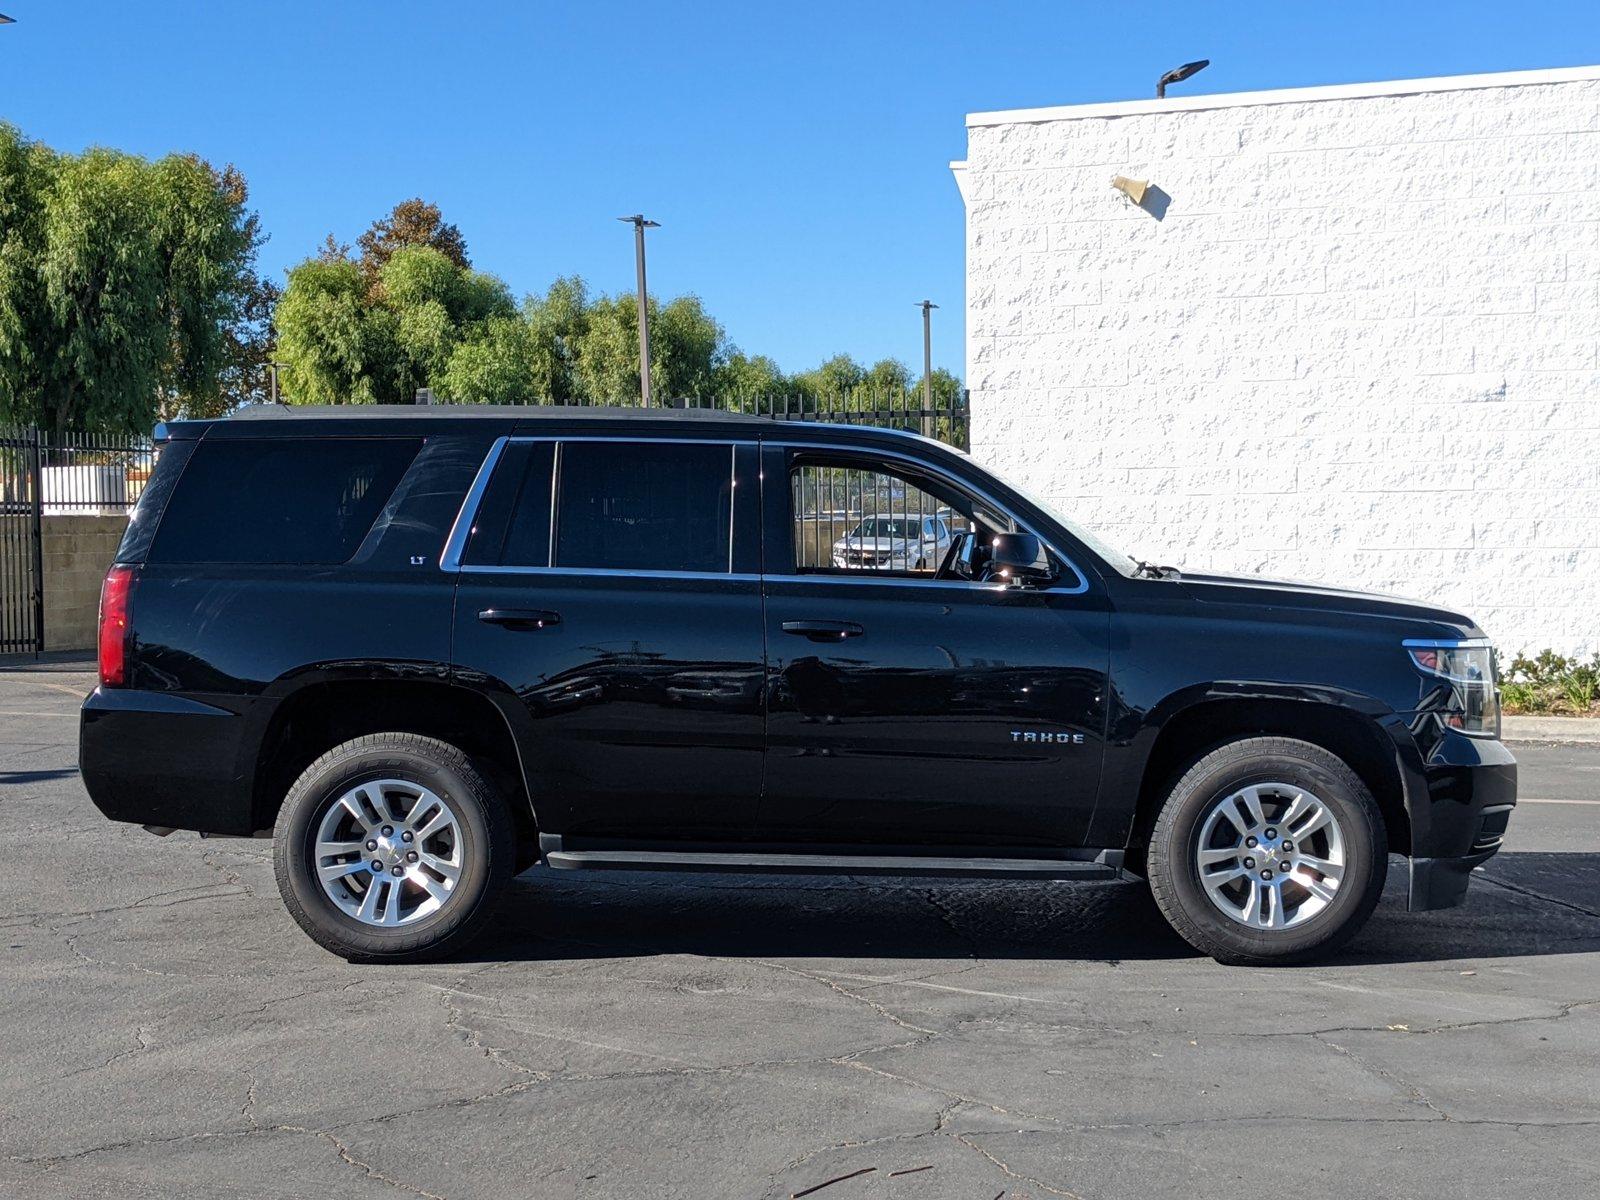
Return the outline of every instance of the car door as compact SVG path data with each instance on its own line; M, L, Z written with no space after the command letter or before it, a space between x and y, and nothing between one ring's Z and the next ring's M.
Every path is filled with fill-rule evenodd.
M454 619L453 665L458 678L492 690L514 723L542 832L638 840L732 838L751 832L762 773L764 637L757 570L759 550L755 446L714 439L553 437L504 439L496 448L454 537L460 573Z
M994 505L914 459L773 442L763 448L764 572L768 650L768 764L758 826L764 840L892 845L1072 846L1081 844L1097 799L1105 734L1108 611L1104 596L1072 565L1062 560L1060 579L1050 587L1005 586L937 577L938 563L919 571L845 565L819 551L831 543L827 518L845 493L845 510L931 512L944 503L975 517L980 531L1007 519Z

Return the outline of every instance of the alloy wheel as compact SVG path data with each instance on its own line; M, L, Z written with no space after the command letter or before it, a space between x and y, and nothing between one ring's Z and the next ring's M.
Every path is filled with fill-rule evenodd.
M380 779L356 784L331 803L316 829L312 868L324 893L346 916L375 927L403 927L436 912L448 900L465 864L460 818L448 801L417 782L397 779Z
M1270 782L1246 786L1216 800L1204 818L1195 844L1194 867L1211 903L1231 920L1258 930L1289 930L1312 919L1334 901L1347 867L1344 835L1331 806L1313 794L1293 784Z

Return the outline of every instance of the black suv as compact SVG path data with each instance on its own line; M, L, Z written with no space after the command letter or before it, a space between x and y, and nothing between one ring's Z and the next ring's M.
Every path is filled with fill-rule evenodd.
M282 898L311 938L349 959L398 960L450 951L483 926L509 878L541 861L548 867L955 875L1076 880L1146 876L1161 910L1189 943L1223 961L1272 964L1326 952L1358 931L1379 898L1390 851L1406 856L1413 910L1459 904L1472 869L1498 849L1515 797L1516 763L1500 742L1492 648L1470 618L1422 604L1321 587L1182 573L1132 561L955 449L903 432L688 411L379 407L262 410L159 427L162 454L103 587L99 683L81 713L81 775L103 813L160 832L273 837Z

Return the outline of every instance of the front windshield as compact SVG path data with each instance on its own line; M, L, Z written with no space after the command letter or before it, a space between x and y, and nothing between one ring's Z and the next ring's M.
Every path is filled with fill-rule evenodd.
M1051 518L1105 562L1112 569L1130 578L1137 573L1136 561L1077 523L1054 505L1018 484L993 467L985 465L983 469Z
M903 519L889 518L866 518L860 522L850 536L855 537L877 537L904 538L916 536L917 522Z

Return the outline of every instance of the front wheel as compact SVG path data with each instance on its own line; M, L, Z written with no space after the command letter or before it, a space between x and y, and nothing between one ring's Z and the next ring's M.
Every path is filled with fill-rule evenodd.
M466 755L447 743L413 734L381 732L338 745L311 764L288 791L276 823L274 860L280 893L292 917L315 942L352 961L407 961L440 956L460 948L483 927L514 869L516 843L510 815L503 801Z
M1363 782L1341 759L1319 746L1293 739L1262 737L1231 742L1197 760L1171 790L1152 831L1148 854L1149 879L1156 903L1177 932L1191 945L1225 963L1243 965L1288 964L1331 952L1354 936L1374 909L1385 881L1387 844L1380 810Z

